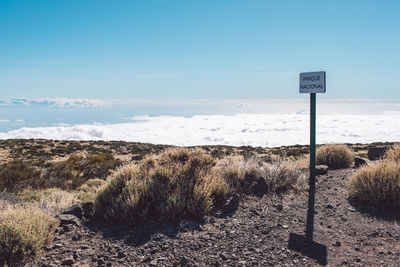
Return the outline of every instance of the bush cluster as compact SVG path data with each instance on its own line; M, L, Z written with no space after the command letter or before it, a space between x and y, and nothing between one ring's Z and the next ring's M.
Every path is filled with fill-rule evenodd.
M68 190L72 190L77 188L84 184L87 180L95 178L105 179L109 174L121 164L120 160L116 159L110 154L90 154L86 156L78 155L72 155L66 160L53 163L47 163L40 167L33 166L30 163L18 160L6 163L0 166L0 191L17 192L27 188L32 189L57 188Z
M352 201L368 205L376 208L380 210L395 208L400 208L400 145L396 144L384 154L383 160L373 165L364 167L358 170L352 177L348 186L349 199Z
M348 186L348 191L350 200L372 206L379 209L392 208L400 208L400 163L390 160L384 160L372 166L366 166L358 170L352 177Z
M124 166L114 173L108 184L97 196L95 203L95 210L98 215L109 221L130 221L163 219L170 220L187 216L198 218L210 213L215 206L223 202L231 192L228 184L212 170L216 161L199 149L171 148L157 156L148 156L137 164L132 164Z
M352 151L345 145L333 144L327 144L329 145L324 145L318 148L316 152L316 164L321 165L326 165L332 169L337 169L346 168L351 166L354 160Z
M0 205L1 210L0 217L0 266L6 265L11 266L15 266L31 255L37 254L43 246L47 244L52 240L54 231L58 224L57 220L48 215L38 208L32 205L18 205L14 206L3 202Z

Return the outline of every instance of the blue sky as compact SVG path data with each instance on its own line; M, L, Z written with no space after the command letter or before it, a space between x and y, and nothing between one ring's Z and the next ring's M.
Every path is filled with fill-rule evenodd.
M298 73L304 71L325 70L327 74L327 93L322 97L400 98L399 82L400 64L400 1L218 1L212 0L192 1L156 0L136 1L87 1L71 0L66 1L20 0L22 1L0 1L0 98L66 97L73 98L289 98L300 97L298 90Z

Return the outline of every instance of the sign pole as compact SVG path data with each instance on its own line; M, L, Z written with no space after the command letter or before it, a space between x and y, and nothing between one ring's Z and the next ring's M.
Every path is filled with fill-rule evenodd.
M316 150L316 93L310 93L310 167L309 190L309 195L307 215L306 230L306 241L311 243L313 239L314 216L315 208L315 164L316 156L315 158Z

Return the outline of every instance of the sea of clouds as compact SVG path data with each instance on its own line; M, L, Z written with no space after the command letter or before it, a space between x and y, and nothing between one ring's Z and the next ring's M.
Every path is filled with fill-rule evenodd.
M116 140L188 146L200 145L265 146L271 147L284 145L309 144L309 98L289 99L124 99L110 100L51 98L37 98L35 99L18 99L0 100L0 139L21 138L34 138L76 140ZM317 143L364 143L385 141L400 142L400 99L325 99L321 97L317 104Z
M95 123L69 126L63 125L59 126L22 128L0 133L0 139L17 138L37 138L75 140L117 140L188 146L200 145L265 146L271 147L284 145L309 144L309 115L304 112L297 112L292 114L246 114L224 115L196 115L188 117L178 116L133 116L130 123L104 124ZM323 114L317 116L317 143L365 143L381 141L390 141L395 142L400 141L400 114L396 112L387 112L382 114Z

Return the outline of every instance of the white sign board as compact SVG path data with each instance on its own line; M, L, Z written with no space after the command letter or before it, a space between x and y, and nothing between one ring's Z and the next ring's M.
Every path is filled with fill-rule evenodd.
M326 74L323 70L322 72L314 72L300 73L300 77L299 84L300 93L325 93L326 89L326 83L325 78Z

